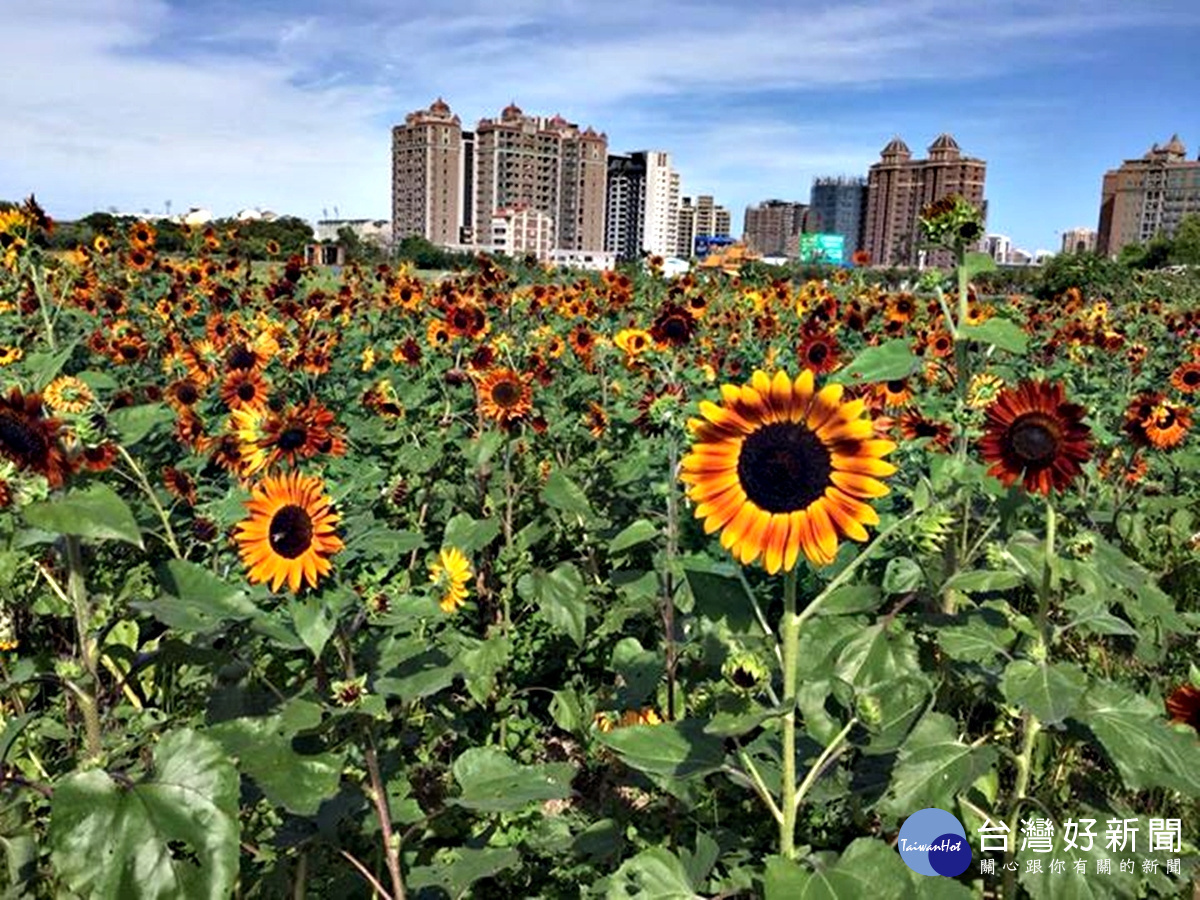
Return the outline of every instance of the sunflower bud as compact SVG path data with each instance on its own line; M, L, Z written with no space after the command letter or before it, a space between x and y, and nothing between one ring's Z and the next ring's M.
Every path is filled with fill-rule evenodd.
M769 672L758 657L754 654L743 650L728 657L722 667L722 676L738 691L750 694L757 693L766 683L769 677Z
M856 699L856 716L868 727L878 726L882 721L882 707L878 697L870 694L861 694Z

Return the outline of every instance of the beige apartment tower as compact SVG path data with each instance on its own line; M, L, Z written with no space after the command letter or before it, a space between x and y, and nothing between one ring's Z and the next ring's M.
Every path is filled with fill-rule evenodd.
M1161 232L1171 237L1183 218L1190 214L1200 214L1200 157L1193 161L1186 160L1186 147L1176 134L1163 146L1156 144L1140 159L1124 161L1120 168L1106 172L1103 181L1096 251L1102 255L1115 256L1128 244L1147 242Z
M407 114L404 124L393 127L392 233L395 242L416 234L438 244L458 243L462 212L462 154L463 135L459 118L440 97L429 108Z
M980 159L965 157L956 141L948 134L942 134L928 147L928 159L913 160L909 147L897 136L881 151L881 160L870 167L865 221L863 227L863 245L874 265L916 265L920 259L919 215L925 206L947 195L958 193L986 214L984 195L986 162ZM927 265L946 266L953 264L948 251L930 251L925 258Z

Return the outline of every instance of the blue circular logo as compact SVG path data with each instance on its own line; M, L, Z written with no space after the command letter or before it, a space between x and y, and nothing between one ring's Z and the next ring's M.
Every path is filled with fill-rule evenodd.
M956 817L945 810L931 807L917 811L908 817L900 831L897 846L903 861L912 870L924 875L940 875L952 877L959 875L970 866L973 856L965 829Z

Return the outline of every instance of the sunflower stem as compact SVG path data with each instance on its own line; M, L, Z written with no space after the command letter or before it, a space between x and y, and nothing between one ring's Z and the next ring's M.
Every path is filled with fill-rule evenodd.
M675 485L678 474L678 449L676 440L673 434L668 441L667 515L662 607L661 614L664 629L665 651L665 671L667 683L667 720L673 722L676 718L676 673L678 661L675 639L675 619L674 596L675 588L673 568L678 552L678 498Z
M797 810L806 796L829 763L840 751L849 733L860 722L856 716L852 716L845 726L831 741L825 748L809 770L796 793L794 800Z
M401 848L400 835L394 833L385 786L382 779L373 733L368 726L366 737L368 742L364 748L364 758L370 779L371 795L380 825L385 858L392 885L391 897L395 900L405 900L406 894L401 868L400 853Z
M102 733L95 693L99 687L99 676L95 643L89 632L89 623L91 616L85 579L80 538L76 535L64 535L68 574L66 590L72 604L83 665L89 676L90 684L87 690L68 681L68 685L76 694L84 720L86 749L89 760L98 760L102 754Z
M117 444L118 451L122 458L134 473L141 488L148 498L155 509L163 525L163 532L162 537L175 557L180 560L183 556L169 521L169 516L158 499L149 481L144 472L133 457L123 445Z
M789 859L795 858L795 829L798 811L796 773L796 691L799 636L802 620L797 611L798 570L794 567L786 572L784 584L784 608L780 629L783 640L783 702L785 709L783 718L781 796L782 819L780 823L780 854Z

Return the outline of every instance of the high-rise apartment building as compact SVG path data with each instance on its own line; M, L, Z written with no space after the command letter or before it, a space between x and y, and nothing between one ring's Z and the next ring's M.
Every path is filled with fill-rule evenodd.
M463 131L459 119L440 98L427 109L411 113L393 131L393 227L396 240L416 233L438 244L470 245L489 241L493 212L523 205L546 214L555 225L554 246L563 250L602 251L605 243L607 137L589 127L583 130L559 116L548 118L527 116L514 104L505 108L497 119L482 119L474 132Z
M909 147L897 136L881 151L881 161L869 167L868 192L862 247L869 253L873 263L887 265L915 265L920 261L922 248L918 220L923 207L951 193L961 195L980 209L986 215L984 192L986 161L963 156L959 146L950 134L942 134L928 147L928 159L913 160ZM947 267L953 262L947 250L928 251L926 264Z
M604 221L607 174L607 138L590 127L582 130L557 115L549 119L526 115L514 104L508 105L497 119L482 119L474 131L476 164L475 217L477 221L489 220L494 210L522 202L553 217L556 224L556 247L574 250L602 250L605 244Z
M659 151L640 151L624 155L609 155L608 160L608 181L605 235L605 249L623 259L638 259L643 252L666 257L674 254L677 243L679 192L679 175L671 166L669 153Z
M392 220L393 238L397 241L412 235L420 235L436 243L458 243L462 221L463 173L463 135L459 118L440 97L429 108L407 114L404 124L393 127L393 169Z
M555 224L551 216L524 203L519 203L513 206L498 209L492 212L490 246L497 251L516 257L531 255L541 261L549 260L556 234Z
M841 235L844 240L844 257L848 258L863 247L863 224L865 219L868 191L866 178L828 177L817 177L814 181L811 189L808 222L808 231Z
M743 239L748 249L764 256L789 256L789 247L796 244L796 237L804 230L809 207L803 203L771 199L745 209Z
M1097 232L1093 229L1082 227L1077 227L1065 231L1062 236L1061 253L1068 254L1094 252L1096 247Z
M1126 244L1147 242L1161 232L1170 237L1185 216L1200 212L1200 156L1194 161L1186 160L1186 147L1176 134L1164 146L1155 145L1140 159L1124 161L1120 168L1106 172L1103 179L1101 204L1097 240L1097 252L1114 257Z
M728 210L722 206L717 205L711 195L701 195L696 198L694 205L691 197L683 197L678 210L678 225L675 255L687 259L695 254L695 238L704 236L713 237L729 237L731 230L731 216Z

